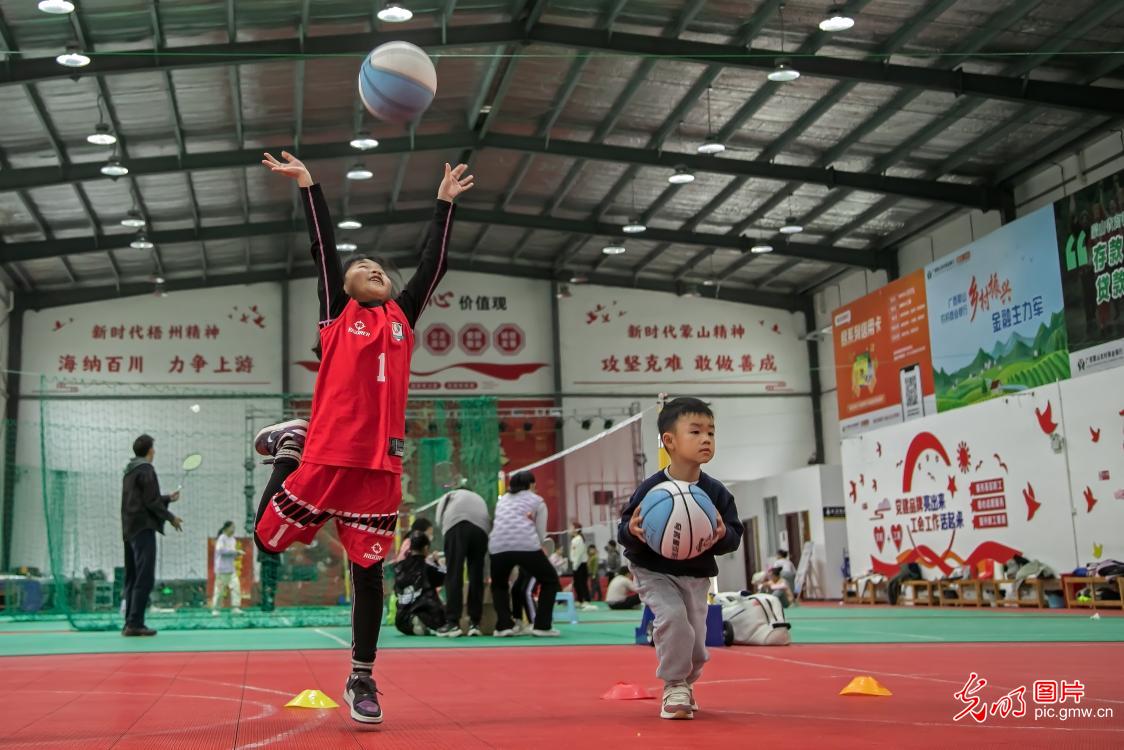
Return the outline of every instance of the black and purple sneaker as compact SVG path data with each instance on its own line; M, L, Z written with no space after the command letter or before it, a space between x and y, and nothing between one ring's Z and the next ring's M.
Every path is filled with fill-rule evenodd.
M302 449L306 437L309 423L303 419L294 419L264 427L255 435L254 444L255 451L264 456L276 456L279 449L287 442L291 442L296 446Z
M352 674L347 682L343 698L350 708L351 718L356 721L363 723L377 724L382 722L383 718L381 707L378 701L379 692L374 680L370 675L362 674Z

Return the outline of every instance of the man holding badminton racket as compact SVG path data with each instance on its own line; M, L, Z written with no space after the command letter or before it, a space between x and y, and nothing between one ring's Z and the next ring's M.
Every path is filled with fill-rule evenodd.
M134 456L127 466L123 478L121 511L125 558L124 598L126 603L125 622L122 632L123 636L153 636L157 631L145 625L145 612L154 583L156 556L156 532L164 534L164 523L169 522L178 531L182 531L182 519L168 510L169 504L179 499L179 490L165 496L160 493L158 480L152 463L155 453L153 437L143 433L133 443Z

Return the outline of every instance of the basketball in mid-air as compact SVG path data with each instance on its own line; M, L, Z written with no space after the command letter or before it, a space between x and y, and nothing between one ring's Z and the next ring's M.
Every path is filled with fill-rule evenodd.
M437 82L435 67L424 50L408 42L396 41L383 44L373 50L364 60L358 78L359 95L366 109L374 116L385 121L395 123L408 123L420 117L430 105L435 95Z
M709 496L698 486L683 481L669 480L657 485L646 494L639 507L645 539L650 547L663 557L674 560L687 560L702 554L704 541L714 536L717 526L717 511Z

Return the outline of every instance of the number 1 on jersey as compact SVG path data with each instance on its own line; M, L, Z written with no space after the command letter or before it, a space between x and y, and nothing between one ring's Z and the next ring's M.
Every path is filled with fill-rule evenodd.
M379 372L377 378L377 382L386 382L386 375L385 370L386 356L385 352L378 354L379 364Z

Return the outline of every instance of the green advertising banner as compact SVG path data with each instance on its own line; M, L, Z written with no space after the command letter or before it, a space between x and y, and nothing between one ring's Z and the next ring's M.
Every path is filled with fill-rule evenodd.
M1124 190L1121 186L1121 173L1117 173L1056 202L1054 213L1063 292L1066 305L1065 315L1071 371L1076 376L1124 365Z

